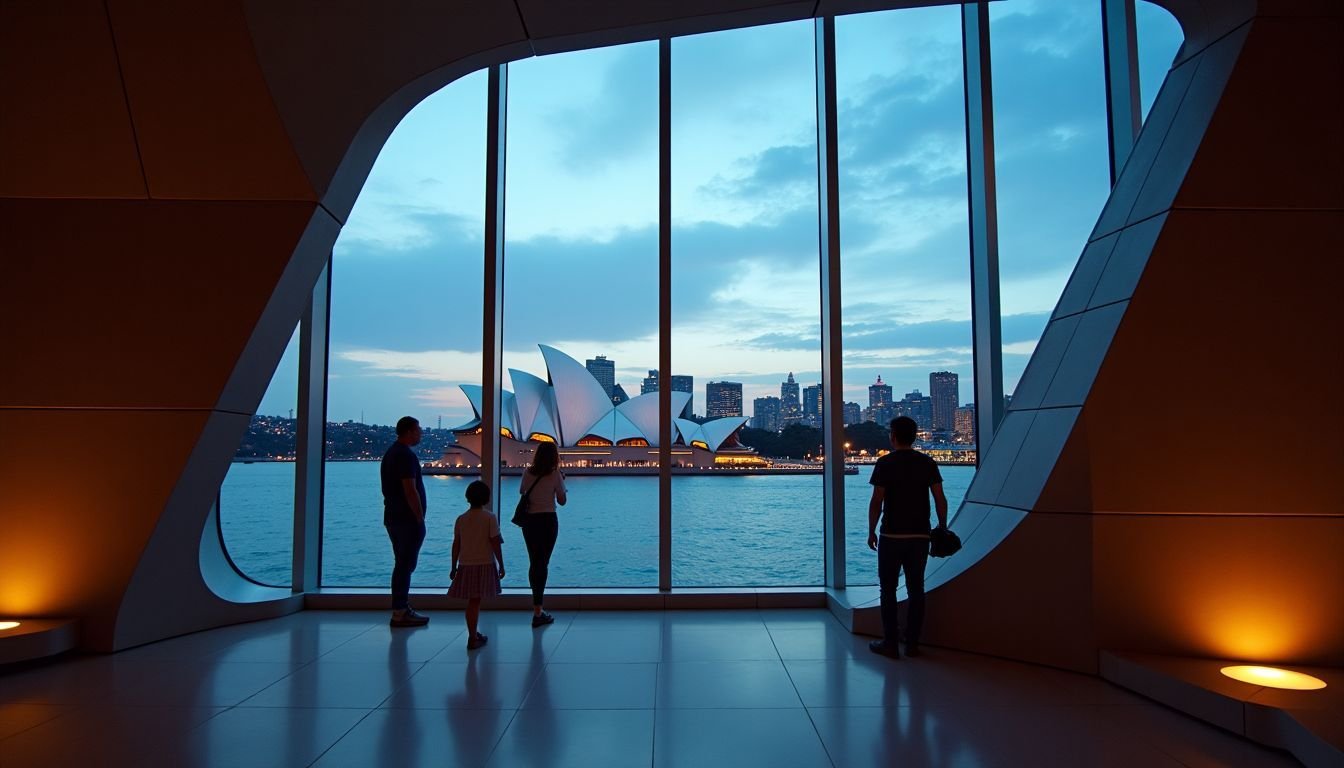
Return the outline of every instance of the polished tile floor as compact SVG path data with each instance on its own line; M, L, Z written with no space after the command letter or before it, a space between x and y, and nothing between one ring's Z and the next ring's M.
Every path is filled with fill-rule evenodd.
M191 635L104 657L86 657L0 675L0 766L534 766L771 766L1294 766L1291 759L1180 715L1094 678L933 648L922 659L891 661L868 653L865 638L849 635L826 611L770 611L592 612L558 615L555 625L532 631L524 613L486 613L481 621L489 646L469 654L460 613L438 612L427 629L391 630L381 612L314 612Z

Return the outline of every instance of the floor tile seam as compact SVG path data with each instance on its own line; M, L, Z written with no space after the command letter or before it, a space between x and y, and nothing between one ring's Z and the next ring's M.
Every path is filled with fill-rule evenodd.
M836 768L836 761L830 749L822 735L816 721L808 707L788 666L780 655L780 663L810 724L816 737L828 759L832 768ZM774 644L774 639L772 635L772 644ZM779 652L776 644L776 652Z
M36 728L59 719L64 716L71 713L66 711L57 713L51 717L23 728L19 731L4 737L0 739L0 744L10 739L32 730ZM48 705L46 706L61 707L67 709L74 709L69 705Z
M783 666L783 655L780 651L779 646L773 633L767 625L766 631L776 656ZM790 675L790 683L793 684L792 678ZM785 668L786 675L788 673L787 667ZM796 686L795 684L795 693L797 693Z
M351 711L366 711L370 708L362 705L356 706L310 705L297 706L288 704L282 705L262 705L256 704L248 705L240 704L227 707L227 709L250 710L264 710L268 711L281 710L295 710L299 711L314 710ZM373 707L377 709L382 707Z
M486 766L490 765L492 760L500 745L518 717L522 706L512 709L513 713L509 720L500 731L481 765ZM502 709L497 711L504 711Z
M731 712L759 710L766 711L785 711L806 710L805 706L769 706L752 704L741 706L654 706L653 711L714 711Z
M658 716L659 689L662 676L661 661L655 665L654 676L653 698L654 708L653 722L651 728L650 767L656 766L657 750L657 740L658 730L657 726Z
M377 711L376 707L369 710L353 724L334 740L311 761L307 765L310 767L317 764L333 748L351 734L350 733L367 719L373 712Z
M241 706L246 702L260 695L271 688L292 677L300 671L310 666L315 666L317 663L317 659L302 664L292 669L285 675L277 679L248 695L231 705L226 705L232 707Z

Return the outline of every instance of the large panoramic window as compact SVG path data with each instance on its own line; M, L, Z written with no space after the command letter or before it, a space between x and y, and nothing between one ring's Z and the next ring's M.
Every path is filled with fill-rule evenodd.
M298 389L298 334L296 330L283 354L266 392L239 445L219 493L219 523L225 549L240 572L252 580L268 585L287 586L292 583L292 562L295 489L296 414Z
M549 582L556 587L652 587L660 577L658 439L663 416L671 416L672 582L675 587L811 586L825 579L823 468L823 423L814 20L672 38L670 146L659 147L659 43L649 42L533 58L509 64L502 140L506 151L500 515L507 518L536 445L557 442L570 486ZM447 585L452 522L482 464L481 390L487 76L483 70L446 86L409 112L383 148L333 251L325 437L322 585L380 587L388 581L391 557L383 526L378 464L402 415L420 419L430 522L415 586ZM847 583L873 584L877 573L865 537L871 463L888 447L887 424L894 415L912 415L921 426L920 447L939 459L953 514L972 479L977 453L963 74L960 5L857 14L836 19L843 367L844 480ZM1076 0L1018 0L990 5L1003 367L996 372L1010 398L1085 243L1110 188L1100 7ZM221 526L236 563L257 582L287 584L292 537L295 351L290 349L221 489ZM1165 10L1141 1L1136 20L1142 105L1146 114L1181 43L1181 29ZM670 153L672 284L658 283L660 151ZM506 525L506 588L526 588L527 557L520 536ZM672 414L658 413L660 374L670 381ZM672 324L659 327L661 290L671 293ZM671 371L658 371L660 343L672 348Z
M508 91L504 348L505 388L501 464L504 506L509 512L526 478L519 475L541 441L557 442L568 489L568 505L558 509L559 534L547 586L656 586L658 569L657 393L642 385L658 358L658 44L643 43L530 59L508 65ZM506 587L527 587L528 557L520 534L506 532Z
M681 441L673 463L710 469L673 476L672 577L676 586L817 585L824 580L818 394L821 379L815 82L812 22L796 22L674 39L672 43L672 340L673 372L693 385L692 416L677 421ZM740 469L763 461L797 474L750 475Z
M381 152L333 251L322 566L325 586L372 586L387 583L392 556L383 525L378 461L395 438L394 425L401 416L416 416L424 429L424 441L415 449L423 463L438 460L453 440L451 428L470 424L476 415L467 392L480 385L485 144L486 73L478 72L451 84L424 100L398 126ZM415 583L448 584L452 521L465 507L463 496L468 479L458 476L427 476L428 531Z
M1029 2L991 3L990 12L1003 352L1003 391L1012 394L1097 220L1110 188L1100 3L1071 0L1033 0Z
M839 17L836 26L838 120L842 251L843 331L845 399L859 422L845 427L851 463L859 472L845 477L847 583L857 585L877 583L876 556L866 547L872 461L890 448L888 423L898 415L913 416L923 433L918 447L938 457L950 506L955 512L974 473L975 451L966 161L960 7L947 6Z

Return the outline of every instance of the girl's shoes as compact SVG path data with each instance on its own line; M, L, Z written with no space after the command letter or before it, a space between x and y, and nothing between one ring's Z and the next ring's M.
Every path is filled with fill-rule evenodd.
M468 651L477 649L487 644L488 640L487 635L477 632L474 637L470 638L467 643L467 649Z
M543 610L541 613L533 616L532 621L532 627L536 628L554 623L554 617Z

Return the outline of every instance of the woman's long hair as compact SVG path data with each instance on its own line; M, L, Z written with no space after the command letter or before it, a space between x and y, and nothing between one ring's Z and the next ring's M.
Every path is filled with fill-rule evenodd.
M557 468L559 461L558 449L555 443L547 442L540 442L537 448L529 472L539 478L550 474Z

